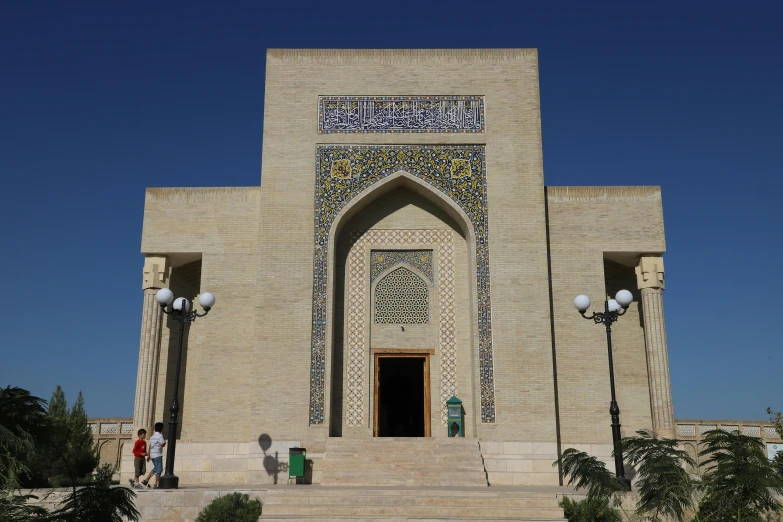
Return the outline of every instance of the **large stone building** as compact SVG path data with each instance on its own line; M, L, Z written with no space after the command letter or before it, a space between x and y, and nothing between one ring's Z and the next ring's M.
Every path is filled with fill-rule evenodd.
M551 466L561 449L574 445L610 461L609 374L605 330L581 318L572 304L576 294L587 293L599 307L622 287L633 291L636 300L614 328L614 362L623 436L645 427L673 436L674 425L662 304L664 233L660 187L546 187L544 183L537 51L529 50L269 50L267 61L261 186L222 188L148 188L141 249L144 255L144 308L134 418L136 428L168 420L176 361L177 325L162 313L153 296L163 286L191 300L207 290L217 297L216 307L187 331L180 386L181 418L176 467L181 483L269 483L279 479L290 446L306 446L314 483L347 483L350 448L384 452L392 460L415 448L456 453L465 463L478 455L484 484L559 484L558 469ZM463 402L465 439L452 449L447 439L446 401L454 395ZM407 483L445 482L423 473ZM123 471L133 470L126 454Z

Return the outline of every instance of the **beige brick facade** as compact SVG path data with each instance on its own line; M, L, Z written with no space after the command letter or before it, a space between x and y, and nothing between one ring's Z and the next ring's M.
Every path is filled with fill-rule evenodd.
M596 307L622 287L634 291L635 301L614 329L615 365L623 434L655 426L651 404L672 408L670 390L659 389L653 403L649 383L669 387L668 367L651 376L635 268L642 257L661 256L665 250L660 188L649 187L544 187L536 50L345 51L269 50L267 60L261 187L148 189L141 251L150 258L165 258L170 271L145 284L148 290L167 283L175 295L193 299L206 290L217 296L216 308L190 326L183 355L180 395L182 421L177 464L183 483L268 483L284 458L272 459L260 441L268 440L283 449L310 441L315 481L325 441L331 437L373 437L374 349L431 350L430 381L431 436L444 438L443 399L456 392L465 406L465 436L479 438L490 481L500 484L557 484L557 470L550 466L561 448L576 444L597 449L606 460L610 442L608 365L604 329L579 317L572 304L577 293L590 294ZM439 147L434 157L460 146L480 147L482 172L472 170L464 149L455 150L448 183L475 179L474 190L480 190L485 175L486 236L472 211L419 172L403 168L351 194L352 199L335 212L325 244L317 245L316 176L325 146L376 146L397 157ZM480 132L318 132L319 96L431 96L480 97L485 128ZM433 277L429 284L429 323L409 327L372 323L375 282L369 276L373 250L431 250ZM140 366L148 383L150 363L158 366L155 390L137 390L137 412L154 403L153 420L167 421L176 357L176 325L164 317L157 357L149 341L150 320L145 319ZM314 289L319 283L316 250L327 251L323 356L316 351ZM368 173L333 160L331 184L349 183ZM320 392L311 383L316 354L325 368ZM484 276L478 254L485 239L489 246L489 271ZM482 304L482 282L491 278L491 301ZM482 306L491 307L491 322L482 323ZM323 409L314 415L317 394L321 393ZM667 347L656 345L656 357L662 358ZM666 332L662 321L654 332Z

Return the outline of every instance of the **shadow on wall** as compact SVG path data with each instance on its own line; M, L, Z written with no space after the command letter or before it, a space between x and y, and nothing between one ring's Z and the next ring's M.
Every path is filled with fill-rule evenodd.
M271 451L273 441L268 434L261 434L258 439L258 443L261 449L264 454L263 465L267 473L272 479L273 484L278 484L281 480L288 481L288 476L287 472L289 468L287 459L288 455L285 455L286 461L281 462L279 450ZM313 462L309 458L305 462L305 484L312 484Z

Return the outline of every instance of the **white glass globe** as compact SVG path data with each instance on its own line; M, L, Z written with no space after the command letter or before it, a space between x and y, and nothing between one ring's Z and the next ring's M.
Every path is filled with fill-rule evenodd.
M584 295L579 295L574 299L574 304L575 308L581 312L585 311L591 306L591 302L588 296Z
M198 300L200 305L203 309L208 310L213 307L215 303L215 299L214 295L209 292L205 292L199 296Z
M618 291L615 297L616 301L624 308L627 308L633 301L633 296L631 292L627 290L623 289L623 290Z
M186 312L190 311L191 305L190 301L186 299L181 297L176 299L173 304L173 309Z
M158 290L156 294L156 299L160 305L166 305L171 304L174 298L173 294L171 290L166 288Z
M610 299L608 302L608 310L611 312L619 312L622 308L620 304L614 299Z

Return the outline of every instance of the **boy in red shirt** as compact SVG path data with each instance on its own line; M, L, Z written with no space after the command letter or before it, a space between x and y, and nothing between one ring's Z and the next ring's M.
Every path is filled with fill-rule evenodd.
M138 438L133 447L134 461L135 478L129 480L131 486L140 489L144 487L139 482L139 478L145 474L146 468L147 444L145 440L146 436L146 430L140 429L138 432Z

